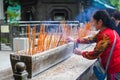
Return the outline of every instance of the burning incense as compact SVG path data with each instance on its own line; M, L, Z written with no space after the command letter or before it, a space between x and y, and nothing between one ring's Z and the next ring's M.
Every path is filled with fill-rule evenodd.
M27 54L30 55L31 49L31 44L30 31L30 25L27 26L27 31L28 43L28 49Z
M32 44L32 55L36 53L35 47L36 39L36 27L34 26L32 30L33 43Z

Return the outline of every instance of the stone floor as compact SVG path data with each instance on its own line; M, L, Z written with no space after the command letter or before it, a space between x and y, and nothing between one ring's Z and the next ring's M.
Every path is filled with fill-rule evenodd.
M12 51L0 51L0 71L6 68L10 67L10 56L9 56Z
M0 57L0 71L8 67L10 67L10 61L9 58L10 60L9 56L12 51L12 49L8 46L2 43L1 42L1 46Z

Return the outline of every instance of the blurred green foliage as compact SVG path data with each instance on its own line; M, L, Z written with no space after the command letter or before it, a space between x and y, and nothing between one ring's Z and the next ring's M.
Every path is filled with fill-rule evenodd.
M20 4L20 0L9 0L9 3L14 5L18 4L16 5Z
M3 43L8 43L8 39L6 38L1 37L1 38L0 42Z
M116 9L120 11L120 0L109 0L110 4L115 7L118 8Z

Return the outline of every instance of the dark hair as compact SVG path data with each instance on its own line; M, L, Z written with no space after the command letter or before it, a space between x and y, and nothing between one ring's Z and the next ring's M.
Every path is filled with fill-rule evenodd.
M112 16L116 19L114 20L120 20L120 12L119 11L115 11Z
M98 22L100 20L102 20L103 24L103 26L113 29L115 29L115 24L112 20L107 12L103 10L99 10L98 12L97 10L93 16L94 19Z

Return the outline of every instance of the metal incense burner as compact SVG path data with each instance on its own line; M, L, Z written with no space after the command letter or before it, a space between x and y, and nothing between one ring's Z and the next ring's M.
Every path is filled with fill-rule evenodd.
M19 54L11 53L10 55L10 59L13 72L14 74L15 70L15 65L17 62L21 62L25 63L26 67L26 71L28 72L28 78L31 78L40 73L59 63L64 60L70 57L73 53L74 44L75 43L71 42L54 48L52 49L50 49L46 51L33 55L29 55ZM21 52L23 51L18 51Z

